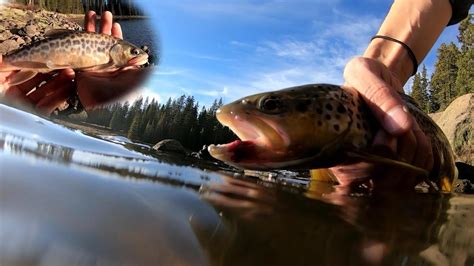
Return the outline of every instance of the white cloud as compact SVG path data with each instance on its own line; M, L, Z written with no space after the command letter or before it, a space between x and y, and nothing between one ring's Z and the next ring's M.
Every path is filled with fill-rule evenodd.
M294 59L305 60L310 59L318 55L324 54L324 49L323 49L317 45L316 41L305 42L292 39L287 39L279 42L273 41L268 41L264 43L266 47L260 47L256 49L263 52L269 50L275 54L280 57L285 57Z
M141 97L144 99L148 98L149 100L150 101L154 99L155 101L160 102L162 101L162 96L158 93L149 88L145 87L144 87L134 91L128 95L122 100L124 101L133 102L140 98Z

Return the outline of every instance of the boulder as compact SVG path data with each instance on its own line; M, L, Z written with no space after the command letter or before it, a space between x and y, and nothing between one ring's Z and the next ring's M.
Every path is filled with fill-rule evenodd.
M186 151L182 144L178 141L174 139L164 139L153 146L153 149L160 151L171 152L185 155L186 153Z
M470 93L461 96L456 99L442 112L435 113L430 115L443 131L447 137L457 157L456 161L463 162L474 166L474 93Z
M26 32L26 36L31 37L38 35L39 35L39 32L36 26L34 25L27 25L24 29L25 34Z
M12 33L8 30L1 30L0 33L0 41L4 41L8 39L12 36Z
M15 40L9 39L0 43L0 54L6 54L6 53L19 47L19 45Z

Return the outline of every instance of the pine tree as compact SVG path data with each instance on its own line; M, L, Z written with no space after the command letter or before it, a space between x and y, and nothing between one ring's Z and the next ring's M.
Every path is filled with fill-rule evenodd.
M415 99L415 100L423 111L428 112L430 112L429 104L428 89L427 71L425 66L423 65L421 73L416 73L414 77L412 88L410 96Z
M455 87L457 72L457 61L459 57L459 51L456 45L452 42L449 44L442 44L438 50L438 56L437 61L435 64L435 70L432 75L430 83L430 100L431 98L430 107L431 111L443 110L457 95Z
M457 61L457 65L458 71L455 84L456 91L458 96L468 93L474 92L474 37L474 25L472 22L472 13L467 18L460 23L459 28L459 32L458 39L461 45L461 53Z
M140 126L141 114L137 112L134 117L131 125L128 132L127 137L132 140L138 140L141 134L139 126Z

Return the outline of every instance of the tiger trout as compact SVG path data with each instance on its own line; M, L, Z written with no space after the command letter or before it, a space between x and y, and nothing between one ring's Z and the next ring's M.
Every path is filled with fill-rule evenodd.
M10 85L14 85L22 83L32 78L38 73L46 73L57 70L69 68L81 71L88 71L99 72L110 71L127 66L136 66L145 64L148 60L148 54L141 49L128 42L109 35L81 31L59 30L53 30L46 33L45 39L35 42L20 48L9 53L3 57L3 61L0 65L0 72L20 70L9 77L7 81Z
M223 126L227 126L241 139L227 144L210 145L208 149L212 156L229 164L240 168L256 170L281 169L325 169L348 161L361 160L405 168L417 172L433 188L444 191L451 191L453 182L458 178L454 162L454 156L446 136L430 117L425 114L409 96L402 95L410 112L426 135L430 138L435 156L434 169L430 172L401 161L376 155L369 151L376 131L380 127L361 97L356 90L328 84L311 84L248 96L224 106L217 111L217 118Z

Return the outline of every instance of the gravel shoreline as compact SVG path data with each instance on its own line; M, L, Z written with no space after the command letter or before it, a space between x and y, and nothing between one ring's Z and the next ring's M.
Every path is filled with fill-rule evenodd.
M0 54L4 55L9 52L32 42L44 39L44 35L48 30L57 29L82 30L82 26L77 21L82 22L84 15L78 14L64 14L43 10L29 10L8 6L0 6L0 16L3 20L0 20Z

